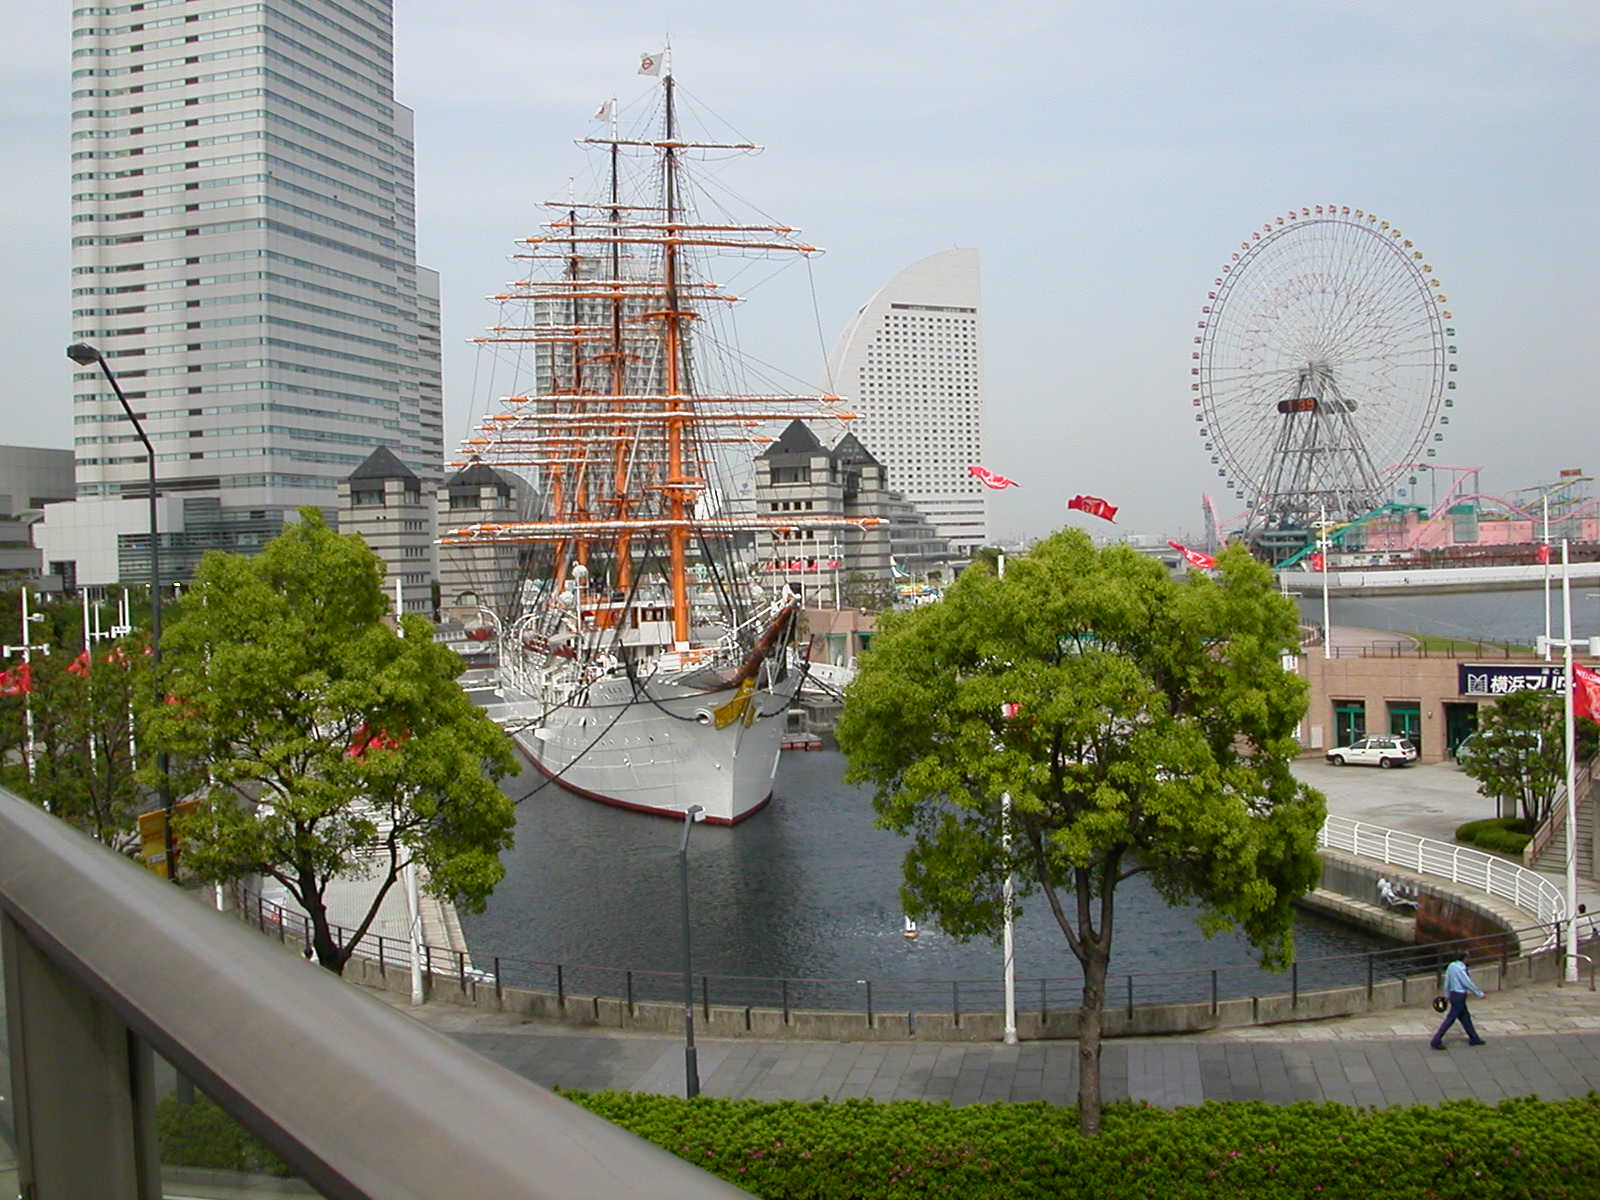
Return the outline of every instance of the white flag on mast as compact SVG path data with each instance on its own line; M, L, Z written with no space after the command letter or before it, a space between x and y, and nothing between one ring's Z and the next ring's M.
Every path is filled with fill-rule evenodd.
M609 119L612 114L614 103L612 99L606 99L595 111L592 118L597 121L604 121Z
M661 62L665 51L656 53L646 52L641 54L638 74L656 76L660 74Z

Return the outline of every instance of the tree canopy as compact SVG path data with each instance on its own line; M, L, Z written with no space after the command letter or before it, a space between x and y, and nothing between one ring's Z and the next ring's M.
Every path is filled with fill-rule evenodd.
M1464 771L1479 783L1479 791L1490 798L1515 798L1528 832L1533 832L1548 819L1555 798L1565 781L1565 695L1553 691L1521 690L1502 694L1493 705L1480 709L1478 728L1460 759ZM1581 760L1593 755L1595 722L1581 716L1577 720L1577 752Z
M1100 1018L1113 933L1117 884L1144 872L1167 903L1198 905L1206 932L1236 926L1274 967L1292 962L1292 903L1318 881L1315 838L1325 815L1322 798L1290 774L1307 687L1283 662L1298 649L1297 618L1291 602L1274 591L1269 571L1236 545L1221 554L1216 575L1173 579L1162 565L1123 546L1097 550L1082 532L1065 530L1008 564L1004 575L970 566L938 603L886 616L849 689L838 729L851 780L872 785L879 824L912 837L904 863L903 896L909 916L933 918L954 936L998 935L1004 918L1003 882L1013 872L1018 900L1042 894L1084 972L1080 1038L1080 1125L1086 1133L1098 1130ZM1011 800L1009 825L1003 820L1001 797Z
M314 509L304 509L299 524L287 529L253 558L209 553L165 630L159 692L146 705L144 724L148 745L172 755L175 789L202 797L199 810L180 826L184 875L217 883L261 874L279 880L310 916L317 959L340 971L407 863L423 866L430 891L470 909L479 909L503 874L498 853L510 845L515 811L495 782L514 767L509 741L454 682L462 667L456 655L433 641L431 626L419 616L404 617L401 636L386 624L381 564L359 538L335 534ZM377 877L377 894L361 922L340 941L325 911L327 888L337 876Z

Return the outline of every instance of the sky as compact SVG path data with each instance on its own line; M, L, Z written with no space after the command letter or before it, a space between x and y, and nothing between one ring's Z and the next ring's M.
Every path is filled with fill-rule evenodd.
M1190 416L1189 351L1210 283L1240 240L1286 210L1324 202L1363 208L1395 223L1423 250L1448 292L1459 345L1456 405L1435 462L1482 468L1482 490L1503 495L1574 467L1600 473L1591 382L1596 313L1600 7L1591 0L1357 0L1034 2L982 8L940 0L872 0L785 6L702 0L671 16L658 4L396 0L396 97L415 111L419 261L442 272L448 446L486 409L481 366L467 341L496 317L484 297L518 274L506 257L586 163L573 141L595 131L589 117L607 96L635 105L654 83L635 73L639 55L672 41L674 73L691 99L766 149L724 171L727 185L828 252L755 291L739 317L743 346L796 381L826 387L824 362L845 322L894 274L925 255L960 245L981 252L986 466L1021 482L991 499L991 529L997 540L1041 536L1065 524L1110 530L1063 505L1076 492L1119 504L1118 528L1163 537L1196 537L1217 478ZM0 440L19 445L70 446L68 135L69 5L15 5L0 52L0 134L7 170L0 322L10 345Z

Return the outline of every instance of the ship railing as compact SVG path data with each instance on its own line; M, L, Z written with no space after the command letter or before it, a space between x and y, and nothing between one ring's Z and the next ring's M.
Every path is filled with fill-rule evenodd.
M1447 963L1463 950L1473 964L1499 964L1498 986L1513 979L1559 978L1564 924L1553 921L1467 938L1298 959L1281 973L1246 964L1157 971L1109 972L1106 985L1107 1011L1125 1010L1131 1021L1157 1006L1196 1005L1215 1017L1221 1005L1249 1001L1249 1010L1291 1020L1309 993L1355 988L1369 1000L1398 980L1401 1001L1432 997ZM791 1025L799 1012L865 1015L869 1027L877 1014L949 1015L956 1025L978 1013L994 1014L1004 1006L998 969L993 977L936 978L760 976L697 972L691 977L696 1003L708 1021L715 1015L727 1031L759 1032L763 1024ZM510 990L532 998L531 1010L592 1021L609 1005L620 1019L638 1017L642 1007L682 1005L682 970L545 960L506 955L472 957L468 950L423 944L418 948L418 964L427 989L480 1006L491 999L506 1005ZM1019 979L1014 987L1019 1009L1037 1013L1046 1026L1051 1015L1075 1011L1081 1003L1082 975L1059 974ZM244 920L290 947L310 945L305 916L240 889L235 894L236 910ZM379 979L398 973L397 984L410 972L411 956L407 940L367 933L354 952ZM335 926L334 937L342 943L351 932Z

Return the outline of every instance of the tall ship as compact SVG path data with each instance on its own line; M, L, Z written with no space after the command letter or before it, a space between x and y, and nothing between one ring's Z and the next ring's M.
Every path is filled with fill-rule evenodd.
M813 542L844 521L757 510L748 493L753 460L789 420L847 422L840 396L789 392L751 382L761 371L741 356L731 314L741 297L719 280L725 263L746 279L754 261L819 254L790 226L709 208L727 190L700 177L700 167L759 150L743 139L690 136L680 122L681 95L670 69L648 56L640 73L660 74L631 129L624 132L614 100L596 113L610 131L578 142L593 158L599 195L549 203L541 233L519 240L516 260L529 270L499 294L500 320L479 340L517 379L462 445L462 474L482 466L513 474L526 488L528 511L507 519L480 520L443 531L440 544L456 555L478 548L490 562L517 564L517 582L482 612L499 645L496 714L537 769L565 790L614 805L679 818L697 804L708 821L736 824L771 798L786 713L804 677L798 595L761 586L753 557L756 534Z

